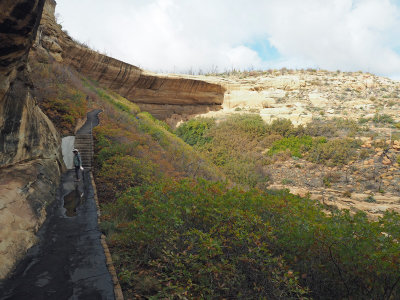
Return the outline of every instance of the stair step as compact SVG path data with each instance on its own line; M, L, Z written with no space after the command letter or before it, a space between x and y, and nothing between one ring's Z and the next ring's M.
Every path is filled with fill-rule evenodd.
M81 142L88 142L92 143L92 140L90 139L75 139L75 142L78 142L76 141Z
M75 144L86 144L91 145L94 143L87 141L81 141L77 140L79 141L75 141Z
M79 137L90 137L91 139L92 135L90 134L78 134L74 136Z

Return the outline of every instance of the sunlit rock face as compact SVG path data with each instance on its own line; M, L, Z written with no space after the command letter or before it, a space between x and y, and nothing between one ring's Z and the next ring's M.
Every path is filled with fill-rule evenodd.
M144 71L137 67L96 52L75 41L62 30L61 26L57 24L54 16L55 4L54 0L47 0L36 43L38 51L44 50L59 62L72 66L82 74L100 83L101 86L108 88L141 106L143 109L155 114L159 118L174 123L180 117L184 118L191 115L220 109L224 99L225 89L222 85L192 76L160 75Z
M27 59L38 28L45 0L2 0L0 4L0 278L4 278L10 271L15 263L35 241L35 233L44 221L46 215L45 208L54 199L55 191L62 167L58 135L53 125L41 111L31 93L32 85L29 75L29 68L27 64Z

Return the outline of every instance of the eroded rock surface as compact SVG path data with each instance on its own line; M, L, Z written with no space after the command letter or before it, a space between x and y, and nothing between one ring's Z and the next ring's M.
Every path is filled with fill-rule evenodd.
M5 0L0 3L0 278L5 277L15 263L35 241L35 233L45 219L45 208L48 203L54 200L54 194L59 178L62 166L58 135L53 125L36 104L31 92L32 87L27 66L27 58L36 34L43 8L44 0Z

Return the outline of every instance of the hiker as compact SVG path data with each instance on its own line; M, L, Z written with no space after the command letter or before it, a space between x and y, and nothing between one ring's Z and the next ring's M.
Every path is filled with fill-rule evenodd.
M74 156L74 160L73 158L75 168L76 180L74 181L79 181L79 170L82 169L82 164L81 157L78 150L77 149L73 149Z

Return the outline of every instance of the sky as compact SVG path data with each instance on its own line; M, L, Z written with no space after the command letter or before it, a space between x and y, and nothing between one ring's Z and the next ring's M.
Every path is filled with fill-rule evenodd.
M244 70L261 70L285 68L292 69L302 69L311 68L335 71L363 71L400 80L400 0L112 0L57 0L56 16L59 22L72 37L105 54L150 71L172 73L224 72L235 69Z

